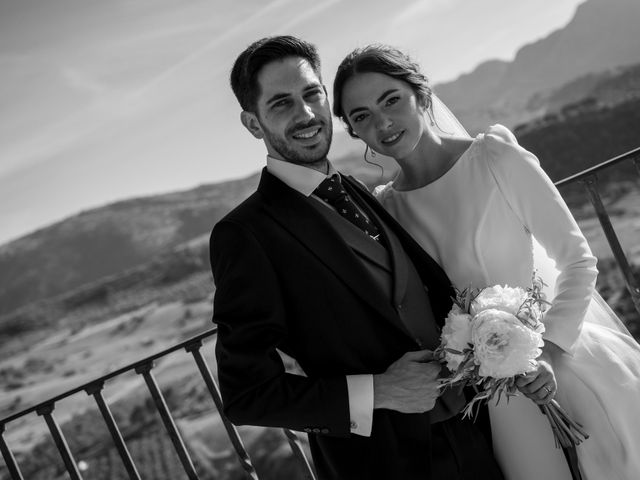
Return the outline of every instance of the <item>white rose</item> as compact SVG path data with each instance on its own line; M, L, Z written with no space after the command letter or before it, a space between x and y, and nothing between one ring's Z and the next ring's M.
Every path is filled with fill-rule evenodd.
M456 305L454 305L446 318L441 337L441 343L447 348L461 352L471 344L471 315L465 313ZM449 370L456 371L464 357L464 355L451 352L445 350L445 359Z
M506 378L532 371L536 366L536 359L541 353L540 349L544 344L541 334L525 326L511 313L496 309L488 309L482 311L472 319L472 340L474 347L475 361L479 367L479 375L485 377Z
M498 309L515 315L527 298L527 292L523 289L519 287L512 287L496 285L496 286L486 288L481 291L471 303L470 308L470 312L474 316L487 309Z

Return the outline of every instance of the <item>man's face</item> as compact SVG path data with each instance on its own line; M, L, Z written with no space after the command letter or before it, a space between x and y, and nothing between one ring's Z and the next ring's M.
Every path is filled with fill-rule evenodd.
M261 93L257 101L257 107L254 116L259 126L253 125L259 132L259 136L249 127L254 135L263 138L270 156L295 164L310 166L325 162L332 138L332 121L328 99L324 87L308 61L293 56L279 61L272 62L264 66L258 77Z

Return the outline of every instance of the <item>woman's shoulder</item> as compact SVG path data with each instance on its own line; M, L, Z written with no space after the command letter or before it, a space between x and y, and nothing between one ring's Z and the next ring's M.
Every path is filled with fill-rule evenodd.
M511 149L518 146L518 142L513 132L503 125L499 124L494 124L487 128L485 132L480 135L482 143L486 146L488 150L494 153Z
M488 163L496 168L505 167L512 167L516 164L522 163L523 159L526 163L532 162L539 165L538 159L531 153L520 146L516 137L510 129L500 124L496 124L489 127L484 133L480 135Z

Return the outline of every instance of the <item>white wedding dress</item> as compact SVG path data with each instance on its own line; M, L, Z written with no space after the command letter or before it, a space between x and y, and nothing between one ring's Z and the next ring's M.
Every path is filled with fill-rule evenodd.
M597 273L596 262L579 228L552 182L541 169L535 156L519 146L513 134L503 126L497 125L477 137L449 171L428 185L412 191L397 191L391 183L376 188L376 197L443 268L457 288L481 287L499 284L525 287L530 285L534 263L545 281L554 285L553 302L545 317L545 339L552 341L566 352L555 368L558 385L557 399L573 418L582 424L591 437L578 447L580 467L585 480L634 480L640 478L640 346L617 323L616 317L593 290ZM555 444L548 422L531 399L519 396L489 407L496 456L508 480L570 480L571 476L562 452ZM557 272L544 258L554 259Z

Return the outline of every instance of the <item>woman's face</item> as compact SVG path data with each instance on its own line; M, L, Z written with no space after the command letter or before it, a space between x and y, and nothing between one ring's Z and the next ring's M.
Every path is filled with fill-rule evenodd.
M371 148L377 152L398 159L405 158L413 152L426 128L424 109L420 106L416 95L410 85L398 79L379 73L360 73L350 78L345 84L342 95L342 99L345 115L354 132Z

